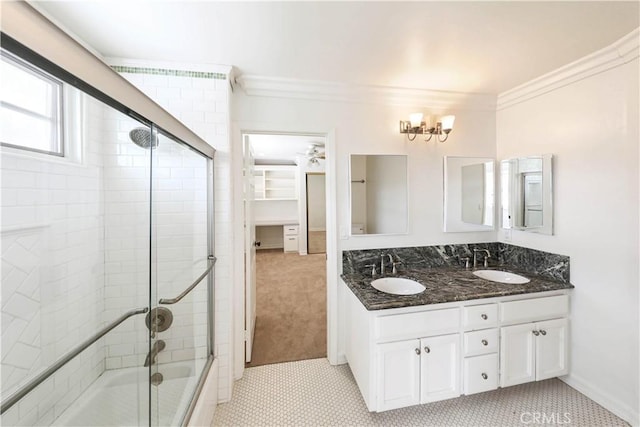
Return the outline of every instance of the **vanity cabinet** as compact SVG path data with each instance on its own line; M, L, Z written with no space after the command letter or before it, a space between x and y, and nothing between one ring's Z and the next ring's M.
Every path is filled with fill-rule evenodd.
M501 303L500 312L502 327L500 333L501 337L500 356L501 387L503 387L560 376L568 374L568 327L569 299L568 295L557 295L548 297L526 299Z
M378 411L393 409L422 403L426 403L460 396L459 379L459 334L448 335L381 344L377 345L377 370L378 374L377 393L377 403Z
M342 282L346 300L345 335L345 356L369 410L378 412L492 390L502 387L560 376L568 373L568 292L563 290L542 293L495 297L483 299L368 311L349 288Z
M531 323L509 326L501 328L501 386L504 387L534 381L538 381L568 374L568 319L563 318L553 320Z

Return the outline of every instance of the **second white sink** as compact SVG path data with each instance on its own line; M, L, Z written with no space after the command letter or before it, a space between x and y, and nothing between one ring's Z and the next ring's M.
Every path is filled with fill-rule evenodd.
M375 289L389 294L402 295L411 295L421 293L426 289L425 286L411 279L392 277L387 277L378 279L372 281L371 284Z
M479 277L487 280L501 283L514 284L524 284L530 282L530 279L520 275L508 272L495 270L478 270L473 272L473 274Z

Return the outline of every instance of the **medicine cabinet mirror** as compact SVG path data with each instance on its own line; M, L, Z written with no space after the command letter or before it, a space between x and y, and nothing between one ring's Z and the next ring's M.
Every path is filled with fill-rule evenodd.
M407 233L408 222L407 181L407 155L351 155L350 162L350 196L351 236L378 234L402 234Z
M510 159L501 161L501 208L502 228L519 230L553 235L552 187L552 154Z
M495 222L495 162L493 158L475 157L455 157L445 156L444 161L444 232L493 231Z

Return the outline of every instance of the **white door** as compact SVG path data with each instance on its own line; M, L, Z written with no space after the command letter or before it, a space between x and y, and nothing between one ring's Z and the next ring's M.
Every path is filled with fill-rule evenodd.
M427 403L460 396L459 360L460 338L459 334L449 335L426 338L421 340L421 349L422 353L421 362L421 394L420 403Z
M377 411L383 411L418 404L420 395L420 342L418 339L378 345L377 364Z
M542 380L568 374L568 319L557 319L555 320L540 322L536 324L539 334L536 339L536 380Z
M535 381L535 365L534 361L535 353L535 336L533 333L536 327L534 323L527 324L510 326L501 328L500 361L500 371L501 375L500 380L501 387L505 387L518 384Z
M252 348L255 330L256 314L256 233L253 204L254 204L255 191L254 168L255 163L249 138L246 134L243 138L244 147L244 175L243 179L244 195L245 255L245 362L251 362Z

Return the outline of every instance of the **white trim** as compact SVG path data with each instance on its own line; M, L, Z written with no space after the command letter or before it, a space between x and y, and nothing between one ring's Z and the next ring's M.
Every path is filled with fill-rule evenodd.
M258 96L340 102L380 103L389 105L412 106L417 106L438 109L452 109L486 111L495 111L496 103L496 96L491 94L453 92L432 90L358 85L321 81L301 80L251 75L245 75L235 78L248 96Z
M571 387L607 409L619 417L630 423L633 426L640 426L640 413L636 412L629 406L610 395L602 392L599 388L595 386L583 378L577 377L574 373L566 377L560 377L559 379Z
M632 61L640 56L640 27L636 29L612 44L598 51L592 53L567 65L557 69L507 91L500 93L497 98L497 110L504 109L580 80Z

